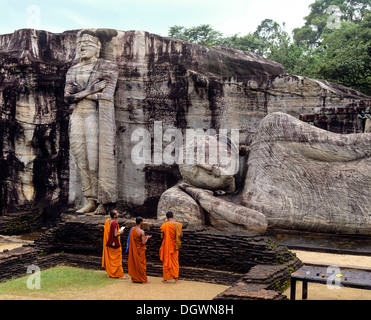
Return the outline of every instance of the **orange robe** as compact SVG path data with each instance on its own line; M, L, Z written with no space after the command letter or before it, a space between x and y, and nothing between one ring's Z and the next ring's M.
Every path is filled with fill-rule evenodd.
M130 234L129 242L128 263L128 272L131 277L131 281L141 283L147 282L146 269L146 258L145 253L146 247L142 243L141 235L137 231L135 227L132 227Z
M163 280L170 280L179 277L179 252L176 248L176 228L171 222L165 222L161 227L161 231L164 237L160 250L160 258L163 263Z
M111 248L106 245L109 238L110 232L110 219L107 219L105 223L104 230L103 245L102 266L106 271L109 276L113 278L118 278L124 276L124 273L122 265L122 249L121 245L120 236L116 239L118 240L119 244L118 248Z

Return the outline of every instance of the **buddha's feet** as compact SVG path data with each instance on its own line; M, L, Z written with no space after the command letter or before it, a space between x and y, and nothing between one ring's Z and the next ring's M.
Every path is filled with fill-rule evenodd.
M105 207L101 204L96 208L96 209L94 213L94 215L106 215L107 213L107 211Z
M94 200L89 200L88 204L79 210L75 212L78 214L82 214L93 213L95 212L97 208L97 204L96 203Z

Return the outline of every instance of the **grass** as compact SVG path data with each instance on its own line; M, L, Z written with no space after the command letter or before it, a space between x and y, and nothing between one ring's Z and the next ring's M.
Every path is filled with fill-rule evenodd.
M27 285L28 275L24 277L0 283L0 299L2 295L27 296L31 295L35 297L39 295L55 295L59 293L68 292L90 288L96 288L105 286L114 283L114 280L107 278L106 273L92 270L62 266L59 266L54 268L43 270L41 270L40 279L41 290L35 290L28 289Z
M0 283L0 305L2 300L118 300L185 300L211 300L218 294L229 287L198 282L190 282L184 281L176 286L174 281L166 285L162 284L162 277L150 277L151 285L145 286L135 283L129 280L125 281L120 281L116 279L108 278L104 271L84 269L65 266L58 266L58 267L42 270L40 275L41 283L41 290L31 290L27 288L27 280L32 279L37 275L30 275Z

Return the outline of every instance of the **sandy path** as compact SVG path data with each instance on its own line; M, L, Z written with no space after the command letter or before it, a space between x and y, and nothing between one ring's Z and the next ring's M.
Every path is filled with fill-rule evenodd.
M203 283L190 281L183 281L179 284L175 284L175 281L170 281L166 284L162 283L162 278L148 277L148 278L151 283L147 285L132 283L129 279L129 281L118 280L117 284L113 284L107 287L98 290L94 292L86 292L83 298L86 299L93 299L104 300L108 299L131 300L212 300L215 296L224 291L230 287L221 285Z
M0 300L29 300L33 299L44 300L50 299L57 300L160 300L210 300L228 288L227 286L190 281L183 281L177 285L172 281L167 284L163 284L161 278L152 277L148 277L151 282L149 285L135 284L130 281L117 280L117 282L103 287L91 289L87 288L62 292L55 294L38 294L36 291L34 295L20 296L0 295ZM308 285L308 300L371 300L371 290L364 290L340 287L340 289L329 289L326 285L310 283ZM318 262L322 264L355 266L366 267L371 268L371 257L367 256L347 255L303 251L293 250L303 262ZM301 282L298 282L296 296L299 301L301 298ZM13 246L19 246L19 244L7 244L5 248L11 250ZM283 293L290 297L290 288ZM0 251L4 249L0 243Z
M371 290L365 290L340 287L339 289L332 287L328 287L322 284L308 283L308 300L371 300ZM318 262L322 264L345 266L357 266L371 268L371 257L367 256L350 255L346 255L314 252L291 250L304 262ZM297 300L301 300L302 288L301 282L297 282L296 297ZM285 291L285 295L290 296L290 289Z
M54 294L40 293L36 292L32 295L17 296L11 295L0 295L0 300L89 300L212 300L215 296L229 288L228 286L188 281L181 281L180 285L170 281L166 284L162 283L162 278L148 277L151 283L146 285L133 283L129 280L117 280L117 282L106 286L92 289L90 288L75 289Z
M9 251L17 248L22 247L23 243L0 243L0 252L3 252L5 250L9 250Z
M345 265L349 266L350 265L355 266L366 267L371 268L371 256L349 255L334 254L330 253L312 252L307 251L291 250L292 252L296 253L299 258L304 262L306 261L313 262L328 263L328 265Z

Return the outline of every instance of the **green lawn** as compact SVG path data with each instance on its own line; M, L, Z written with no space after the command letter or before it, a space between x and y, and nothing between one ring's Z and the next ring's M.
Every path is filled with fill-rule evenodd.
M8 295L23 296L32 295L34 296L48 294L55 294L63 292L89 288L89 287L94 288L105 286L114 283L114 279L107 278L106 273L92 270L62 266L57 267L45 270L41 270L40 279L41 290L36 289L32 290L28 289L27 284L28 275L24 277L0 283L0 295Z

